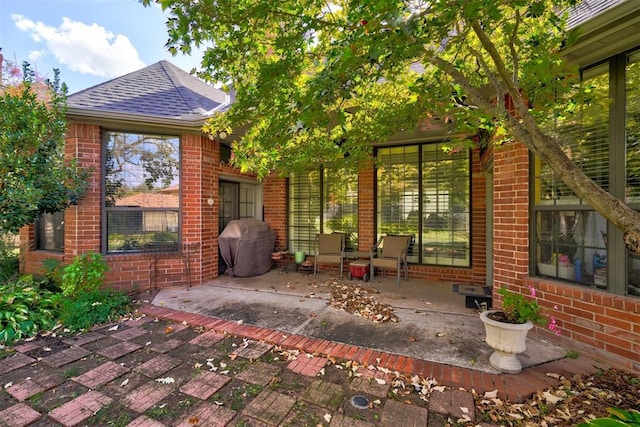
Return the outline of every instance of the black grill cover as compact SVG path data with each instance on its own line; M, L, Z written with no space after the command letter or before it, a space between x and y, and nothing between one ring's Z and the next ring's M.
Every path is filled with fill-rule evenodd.
M271 254L274 250L276 237L276 233L263 221L252 219L245 220L231 220L219 236L219 246L221 255L227 266L227 272L233 276L244 277L262 275L271 269Z

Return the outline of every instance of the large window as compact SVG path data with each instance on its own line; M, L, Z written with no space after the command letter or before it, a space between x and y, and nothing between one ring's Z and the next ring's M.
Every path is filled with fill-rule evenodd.
M312 253L316 235L320 233L344 233L346 237L345 242L348 250L358 250L358 181L357 174L339 169L324 168L320 171L314 171L307 173L293 175L289 179L289 250Z
M378 237L385 235L411 235L412 239L408 257L409 262L435 265L458 266L470 266L470 162L468 150L445 151L439 143L398 147L382 148L378 150L377 191L377 231Z
M106 252L111 253L162 250L179 250L179 241L180 149L179 138L174 136L151 135L109 131L105 133L104 204L105 208L104 227L104 240L106 247Z
M589 98L584 101L575 115L558 119L553 130L566 153L594 181L613 195L625 201L634 209L640 209L640 89L640 53L618 55L603 63L582 70L583 84L589 88ZM640 259L626 252L620 231L611 225L556 178L549 167L536 158L533 167L535 180L533 198L534 211L532 228L535 254L533 267L539 275L548 276L604 289L620 294L640 295Z

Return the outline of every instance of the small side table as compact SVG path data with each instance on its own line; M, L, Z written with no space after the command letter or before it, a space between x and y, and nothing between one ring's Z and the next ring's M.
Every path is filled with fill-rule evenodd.
M349 270L347 274L348 281L355 277L361 278L366 282L370 279L370 271L369 273L370 266L370 261L367 259L356 259L356 260L349 262Z
M290 266L293 260L290 254L286 251L278 251L271 254L273 265L274 267L279 269L283 272L287 272L291 269Z
M314 267L314 263L310 260L306 260L304 261L298 265L298 271L301 273L306 274L313 273Z

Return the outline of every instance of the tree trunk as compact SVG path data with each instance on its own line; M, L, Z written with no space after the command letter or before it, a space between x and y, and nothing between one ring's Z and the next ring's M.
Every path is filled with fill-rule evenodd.
M591 179L569 158L555 139L543 133L531 115L523 108L517 108L521 118L512 117L507 121L517 138L527 146L529 150L540 157L566 185L600 214L623 232L625 245L628 250L636 254L640 254L640 213L630 208L621 200L613 196L598 185Z

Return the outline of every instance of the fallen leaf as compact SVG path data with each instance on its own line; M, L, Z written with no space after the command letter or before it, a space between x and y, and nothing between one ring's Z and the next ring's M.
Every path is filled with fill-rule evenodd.
M490 391L485 392L484 397L488 399L496 398L498 393L497 388L496 390Z
M375 380L379 385L383 385L387 383L386 382L384 379L379 378L375 378Z
M174 328L170 326L166 326L168 327L165 327L164 332L165 334L169 334L173 332L174 330Z
M542 395L548 403L553 404L555 404L562 400L562 398L553 394L552 394L548 391L544 391L542 394Z
M118 329L119 325L116 324L116 325L108 329L108 331L114 331Z
M174 378L170 377L166 377L164 378L160 378L155 380L158 382L164 384L168 384L175 383L175 382Z
M332 415L328 413L327 412L324 416L325 421L328 423L330 423L332 418Z
M126 386L129 382L129 379L125 379L120 385L122 387Z

